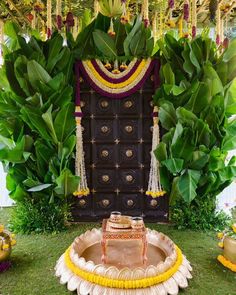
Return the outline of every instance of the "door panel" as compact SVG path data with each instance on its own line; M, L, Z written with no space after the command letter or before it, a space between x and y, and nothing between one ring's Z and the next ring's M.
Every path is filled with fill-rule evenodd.
M84 116L82 120L86 171L88 178L88 183L91 193L88 197L76 198L72 209L72 213L75 221L90 220L100 220L105 217L108 217L111 211L119 210L124 214L128 214L134 216L141 215L147 219L157 221L168 221L168 197L166 196L157 199L153 199L145 195L148 183L150 164L150 155L152 139L152 117L153 107L152 98L154 85L151 76L142 89L129 97L120 100L107 98L95 93L84 81L81 84L81 105Z

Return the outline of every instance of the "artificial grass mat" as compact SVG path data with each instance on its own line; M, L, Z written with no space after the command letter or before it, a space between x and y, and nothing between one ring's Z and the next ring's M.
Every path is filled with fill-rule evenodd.
M54 267L57 260L72 242L74 238L85 231L94 227L100 227L99 223L85 223L71 226L67 231L56 234L43 234L21 235L16 235L17 244L14 248L11 256L12 268L6 272L0 274L0 295L68 295L73 293L68 291L64 285L60 285L59 280L54 275ZM193 270L193 279L189 281L189 287L178 294L187 295L236 295L236 274L224 268L217 262L216 257L221 251L217 246L217 240L213 232L204 233L187 230L184 231L175 229L171 226L155 224L148 224L150 228L158 230L166 234L180 247L191 263ZM9 217L10 209L0 209L0 223L7 224Z

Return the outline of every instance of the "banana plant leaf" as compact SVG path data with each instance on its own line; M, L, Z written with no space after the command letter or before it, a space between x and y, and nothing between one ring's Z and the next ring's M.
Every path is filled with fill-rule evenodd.
M36 192L44 190L52 186L52 184L50 184L44 183L46 184L42 184L29 188L31 189L26 190L29 192Z
M226 92L225 97L224 103L225 105L226 113L228 116L236 114L236 77L230 84Z
M236 149L236 119L234 119L227 123L225 127L226 127L226 135L223 140L222 145L222 150L224 151L228 151Z
M180 193L183 198L187 203L191 203L191 202L197 195L196 191L197 185L201 175L200 171L198 171L189 169L187 170L186 170L184 174L179 177L178 184L178 188Z
M80 32L76 40L76 47L75 54L77 58L81 59L85 56L93 56L94 50L94 46L93 37L92 35L94 31L95 27L95 21L94 21L88 25L82 32Z
M18 202L22 201L30 195L23 189L21 185L17 185L16 189L14 191L10 192L9 196L10 196L11 199Z
M72 101L73 89L71 85L64 87L62 91L61 90L59 94L57 91L56 96L54 93L54 99L50 101L52 102L57 106L61 108L66 105L70 103Z
M209 86L209 84L202 82L200 82L197 91L194 92L191 96L188 102L184 107L195 114L199 114L204 108L210 104L212 97L211 92Z
M126 38L125 38L123 46L124 46L124 51L126 56L132 56L130 49L130 45L132 40L137 32L140 31L142 23L142 18L141 16L137 16L135 20L134 24L130 32L128 33Z
M42 113L42 117L44 121L46 124L48 132L51 136L54 143L56 144L58 143L58 139L56 133L53 122L52 113L52 106L53 108L52 104L47 111L43 114Z
M99 12L96 19L95 20L94 29L98 29L103 31L106 32L107 32L110 26L110 20L112 20L108 17L103 15Z
M118 19L116 19L114 23L114 29L116 33L115 38L115 46L117 50L117 54L121 56L122 55L124 55L124 46L123 48L124 41L127 35L125 27L125 25L121 23L122 22Z
M130 51L132 55L133 56L139 56L143 54L146 42L146 38L144 30L145 29L141 30L140 30L135 34L130 43Z
M59 142L63 142L64 141L72 134L75 129L74 109L74 104L70 103L71 104L68 104L60 110L57 114L55 118L54 125L56 135Z
M165 166L168 170L170 172L174 175L176 175L182 171L184 165L184 161L183 159L175 158L169 158L171 159L167 159L161 162L161 164Z
M14 147L11 146L11 148L7 147L8 146L2 147L4 146L0 147L0 161L7 161L13 163L25 163L29 157L30 156L30 152L26 151L25 147L26 143L26 139L25 136L21 136L23 137L19 140L20 141L15 143ZM32 145L32 140L31 143Z
M65 76L64 74L60 72L61 73L59 73L50 80L47 84L50 88L51 87L54 91L58 91L63 88L64 88L65 82Z
M105 57L114 59L115 58L117 57L117 52L114 40L106 33L100 30L95 30L93 33L93 37L95 45L98 49Z
M177 122L177 118L175 110L172 103L168 102L164 102L163 104L162 102L159 112L159 118L162 126L167 130L168 130L171 128L176 126Z
M29 96L32 94L33 94L32 88L29 82L27 72L27 58L24 56L19 56L16 60L14 66L14 68L15 76L21 88L25 93L28 97Z
M51 158L55 153L54 148L49 146L48 145L48 144L39 139L35 141L35 151L37 168L37 172L39 176L43 179L48 170L48 166Z
M167 159L167 153L166 144L163 142L161 142L161 144L160 142L154 152L155 155L159 162L161 162Z
M223 61L227 62L236 55L236 38L232 40L229 45L226 51L224 52L223 57Z
M181 177L177 176L173 178L171 189L170 198L169 202L171 206L172 206L177 202L175 201L181 197L181 194L179 188L179 178Z
M179 137L181 136L183 132L183 128L182 124L179 123L181 122L178 122L175 129L172 140L171 144L174 145Z
M46 140L52 141L52 139L48 132L47 131L47 126L42 117L42 112L41 114L40 110L27 106L26 108L26 106L21 109L21 117L26 124L30 127L33 132L36 132L41 135L40 136Z
M74 192L75 192L77 188L79 183L80 177L76 176L73 175L69 169L64 169L60 175L55 181L57 185L54 190L56 194L57 194L63 198L64 198L70 195Z
M22 90L20 85L18 81L15 76L14 65L15 64L11 61L6 59L5 62L4 66L5 68L6 76L9 82L9 84L13 92L19 96L24 97L25 97L25 92Z
M209 64L208 64L204 66L203 67L204 74L203 81L209 86L210 90L211 96L215 96L216 94L223 93L223 86L221 80L218 75L214 68Z
M209 157L208 170L211 171L217 171L225 167L225 162L227 154L226 152L222 152L219 148L213 148L210 153Z
M166 63L162 68L163 75L165 79L165 83L170 85L174 85L175 83L175 75L172 69L170 64L168 63Z
M30 83L34 88L36 91L38 88L38 83L41 82L42 82L46 84L52 79L48 73L40 64L33 60L29 60L27 64L27 71Z
M198 150L197 150L193 152L192 156L192 160L189 164L189 168L195 170L201 170L205 167L209 160L209 155L202 151Z
M194 151L195 147L194 137L194 133L192 129L190 128L184 128L183 132L181 137L180 137L176 140L175 144L171 145L171 147L170 148L172 157L176 158L180 158L185 160L185 162L189 161L191 159L193 151Z

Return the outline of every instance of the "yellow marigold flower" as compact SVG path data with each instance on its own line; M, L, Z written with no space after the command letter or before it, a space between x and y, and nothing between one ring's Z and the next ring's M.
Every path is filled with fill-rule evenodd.
M119 74L120 72L120 70L116 69L115 69L111 72L114 74Z
M105 68L109 70L112 69L112 65L110 63L106 63L105 66Z
M225 235L221 232L219 233L217 233L217 237L218 239L222 239L224 236Z
M12 240L11 242L11 246L14 246L16 244L16 240Z
M233 223L232 228L235 234L236 232L236 224L234 224Z
M4 226L2 225L0 225L0 233L4 231Z
M223 242L219 242L218 245L218 247L223 248L224 248L224 246Z
M3 250L6 250L10 248L9 244L4 244L2 247Z
M175 28L176 25L174 21L172 20L168 20L166 23L166 25L170 27L171 28Z

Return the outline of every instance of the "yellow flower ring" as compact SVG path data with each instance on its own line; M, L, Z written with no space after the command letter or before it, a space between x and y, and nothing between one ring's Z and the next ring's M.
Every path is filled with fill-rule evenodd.
M83 64L87 66L90 70L96 79L102 84L109 88L116 89L121 89L129 85L134 81L136 80L139 75L140 75L147 64L150 64L150 59L145 60L143 59L139 65L137 69L132 76L125 81L124 82L113 84L115 83L111 83L102 78L98 72L95 69L91 61L87 60L88 61L83 61Z
M217 258L218 261L224 266L234 272L236 272L236 264L234 264L223 256L224 255L219 255Z
M171 277L177 272L183 261L183 256L181 250L175 245L176 250L177 254L177 258L175 264L169 269L163 273L156 276L141 279L133 280L127 280L113 279L107 278L103 276L86 271L81 269L72 262L70 257L70 253L71 247L66 250L64 258L65 259L65 263L68 269L72 272L77 275L81 278L92 283L106 287L124 289L134 289L145 288L153 286L161 283L168 280Z

